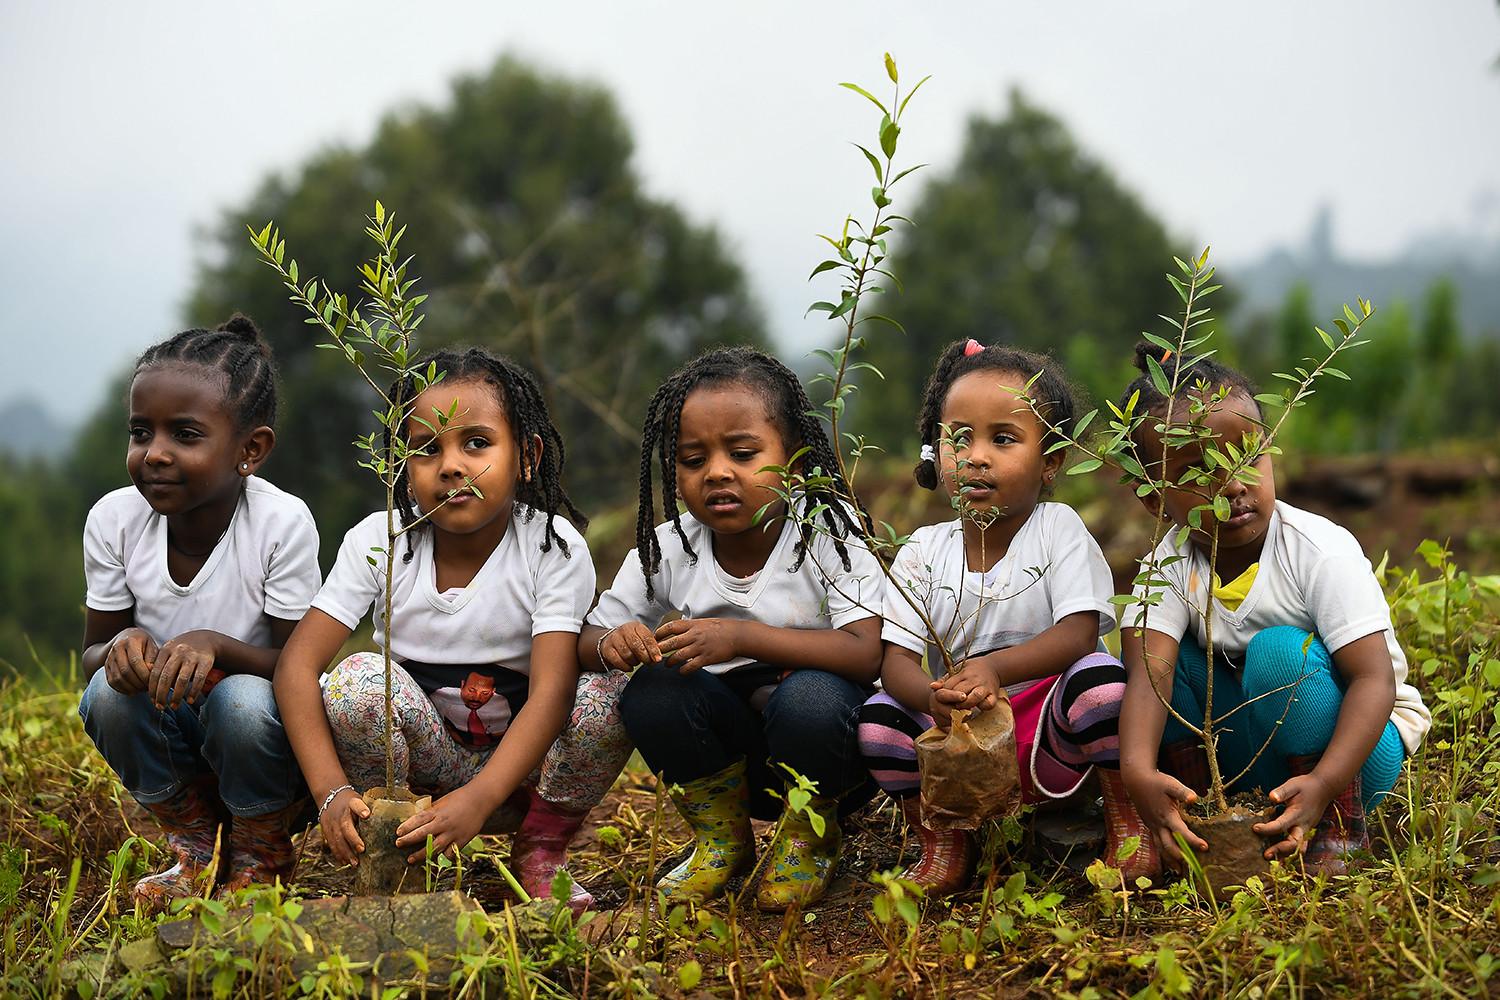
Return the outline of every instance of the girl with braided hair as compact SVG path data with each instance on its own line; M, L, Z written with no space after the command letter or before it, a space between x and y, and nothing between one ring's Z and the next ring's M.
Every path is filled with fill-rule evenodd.
M133 485L106 494L90 511L85 527L86 621L82 664L89 681L79 708L86 731L131 794L167 830L172 867L138 881L133 896L147 910L163 909L171 899L201 893L203 881L229 890L290 877L295 860L288 831L308 801L272 693L278 654L319 587L318 532L306 504L256 475L275 447L276 381L271 351L249 319L237 315L215 330L190 329L149 348L138 360L130 386L126 465Z
M865 803L873 790L860 763L854 729L856 708L870 695L878 669L882 582L879 567L860 539L853 513L837 499L848 494L826 434L796 376L777 359L740 346L707 352L672 375L650 400L643 435L637 545L588 619L578 645L586 669L635 672L620 700L624 724L650 767L672 785L672 798L695 835L694 853L656 884L669 900L711 898L755 860L750 817L776 818L788 767L817 785L809 811L786 809L755 897L759 908L776 911L813 902L825 893L842 846L838 816ZM790 494L799 516L789 518L775 466L789 467L813 481ZM660 465L662 524L657 525L652 464Z
M1091 767L1099 774L1107 820L1106 863L1121 867L1127 880L1156 872L1155 850L1120 780L1118 718L1125 687L1125 669L1098 644L1115 626L1112 577L1101 550L1075 511L1064 504L1044 501L1064 460L1065 449L1052 449L1074 416L1074 395L1066 376L1052 359L1018 349L969 341L952 343L938 360L926 387L918 427L923 450L914 474L920 487L943 489L959 506L958 519L917 529L895 559L892 578L904 595L887 592L881 691L862 706L859 719L859 740L875 781L899 803L922 848L921 860L903 874L935 896L956 892L968 884L976 854L972 833L928 828L921 821L915 739L934 724L946 728L955 709L990 709L1007 694L1014 712L1023 802L1065 798L1079 788ZM926 622L935 627L959 670L945 677L942 653L932 645ZM1140 837L1140 848L1122 862L1117 852L1130 836ZM925 623L908 598L922 605Z
M364 848L354 822L370 813L355 790L384 784L385 673L381 655L356 652L319 677L372 605L375 642L392 642L397 782L437 797L431 806L399 826L396 844L420 860L430 837L434 852L463 847L498 813L524 814L512 844L511 864L528 895L546 897L566 857L567 845L623 767L631 748L615 708L625 677L595 673L580 679L576 648L581 621L594 597L595 574L583 537L561 514L587 526L562 485L565 448L533 376L507 359L474 348L462 353L440 353L417 364L445 374L415 397L410 418L396 429L412 452L396 487L401 523L414 526L396 546L391 614L400 627L387 630L384 557L387 513L378 510L348 531L329 578L286 647L275 690L315 802L325 840L337 861L356 865ZM579 912L592 904L592 896L574 882L569 903ZM414 384L392 386L390 398L413 398Z

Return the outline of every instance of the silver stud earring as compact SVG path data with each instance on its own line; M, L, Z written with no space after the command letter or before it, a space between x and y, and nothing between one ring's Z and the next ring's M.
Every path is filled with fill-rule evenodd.
M248 472L250 467L249 467L248 463L242 463L240 469L245 472Z

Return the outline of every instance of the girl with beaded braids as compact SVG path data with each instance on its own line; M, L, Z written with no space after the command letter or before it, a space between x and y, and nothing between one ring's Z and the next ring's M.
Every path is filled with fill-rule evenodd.
M249 319L237 315L215 330L190 329L151 347L139 359L129 388L126 466L133 485L108 493L90 510L85 527L86 619L82 665L90 679L79 708L87 733L127 788L167 832L172 867L141 879L134 888L135 901L150 911L219 883L224 891L290 877L295 861L289 832L307 800L271 689L279 652L319 587L317 529L306 504L255 475L273 451L277 397L275 368L269 348Z
M956 709L989 709L1008 694L1014 714L1023 801L1067 797L1094 768L1101 781L1108 825L1105 863L1121 866L1128 880L1155 872L1156 863L1138 816L1120 781L1117 719L1125 685L1124 668L1098 644L1115 625L1112 577L1103 554L1078 515L1065 504L1045 501L1064 459L1064 450L1050 450L1074 415L1074 394L1065 375L1053 360L1017 348L966 341L948 346L927 383L918 424L923 454L915 472L918 484L955 498L960 517L916 530L894 560L890 590L885 602L882 690L859 711L859 740L873 777L900 805L922 849L921 860L904 874L935 896L957 891L968 885L976 853L971 833L928 829L921 821L915 739L934 724L946 728ZM917 601L959 669L945 677L943 657L908 599ZM1142 847L1122 863L1116 853L1129 836L1140 836Z
M508 359L474 348L463 353L439 352L415 367L434 366L445 375L417 396L406 424L395 429L412 451L397 492L401 523L414 526L398 544L390 614L398 627L387 629L384 557L388 514L379 510L349 530L328 579L284 652L275 690L332 854L341 862L357 864L364 848L354 821L370 813L356 792L384 783L385 670L381 655L357 652L336 664L319 685L319 676L373 605L374 641L392 644L397 781L437 798L398 829L397 844L421 859L430 836L433 850L445 853L523 813L512 844L511 867L529 895L547 897L569 843L622 768L631 748L615 708L625 677L594 673L580 679L576 649L580 624L594 596L595 574L584 539L559 513L587 525L562 486L564 446L533 376ZM574 883L570 903L579 912L593 903L590 894ZM389 395L410 398L414 386L395 386Z
M579 654L587 670L635 671L620 700L625 725L649 766L673 785L672 798L696 836L693 854L656 885L670 899L705 899L754 862L750 817L775 818L788 767L817 785L810 811L786 810L755 898L761 909L780 910L819 899L830 881L842 844L838 816L866 802L872 790L860 762L854 731L855 711L872 691L879 661L881 573L838 495L848 495L826 434L796 376L782 363L754 349L740 347L704 353L671 376L650 400L643 435L637 543L580 635ZM832 488L805 488L791 496L800 516L791 518L776 491L783 481L772 465L833 475ZM663 524L657 525L652 463L660 464Z

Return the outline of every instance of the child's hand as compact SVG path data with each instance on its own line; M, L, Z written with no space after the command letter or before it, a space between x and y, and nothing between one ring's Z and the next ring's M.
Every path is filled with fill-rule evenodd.
M933 719L936 727L946 732L951 727L951 707L939 699L939 690L932 690L929 695L928 713Z
M631 621L617 627L609 632L600 645L600 654L605 667L628 672L639 665L661 661L662 654L655 637L648 627L638 621Z
M185 700L192 705L201 694L215 663L217 633L207 630L200 630L182 634L162 645L151 673L151 698L158 709L170 708L175 709Z
M319 823L324 841L336 861L341 864L358 865L358 855L364 851L365 846L357 831L357 820L368 819L371 810L354 789L344 789L338 793L319 817Z
M146 691L159 651L155 642L149 634L137 627L130 627L118 633L112 642L103 665L107 683L118 692L128 695L138 694Z
M1305 850L1309 835L1320 820L1327 806L1335 795L1315 773L1293 777L1269 793L1270 799L1284 808L1273 820L1253 826L1253 831L1267 838L1282 838L1264 852L1266 859L1296 855Z
M949 712L960 709L974 709L985 711L995 706L1002 688L995 670L981 657L965 661L962 669L956 674L931 682L935 700L947 706Z
M661 654L669 661L677 665L680 672L685 674L705 666L726 662L736 655L736 632L740 622L723 619L683 619L665 623L655 633Z
M1209 844L1190 830L1179 812L1178 805L1189 805L1197 800L1197 794L1174 777L1154 768L1141 775L1126 771L1122 774L1129 794L1164 858L1180 869L1185 866L1185 860L1176 840L1178 834L1196 851L1205 850Z
M456 851L478 835L485 821L494 809L485 807L472 793L461 787L436 800L432 805L403 822L397 829L396 847L417 845L421 848L407 858L409 862L415 864L423 861L427 854L427 837L432 837L431 852L432 856Z

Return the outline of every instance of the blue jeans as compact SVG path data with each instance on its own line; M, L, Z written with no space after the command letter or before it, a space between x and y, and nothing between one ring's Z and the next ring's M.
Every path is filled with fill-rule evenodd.
M1236 670L1218 655L1214 667L1214 709L1221 770L1226 781L1241 772L1269 738L1269 745L1246 775L1230 789L1258 788L1268 792L1290 778L1287 757L1320 755L1330 742L1342 703L1344 682L1326 648L1314 635L1289 625L1263 629L1248 643L1242 670ZM1194 725L1202 725L1206 692L1207 665L1205 652L1191 636L1183 636L1174 673L1171 706ZM1393 788L1406 754L1395 724L1387 721L1379 741L1360 771L1362 797L1367 808L1373 808ZM1170 742L1194 738L1180 722L1168 716L1163 739Z
M102 668L93 675L78 706L86 732L135 800L147 806L173 799L191 780L217 775L219 797L235 816L257 816L284 809L308 794L282 725L270 681L253 675L233 674L224 677L199 704L158 711L147 694L125 695L109 686Z
M817 784L820 795L840 798L840 813L847 814L867 802L876 791L861 758L857 738L857 712L874 689L817 669L793 670L781 681L764 667L748 666L720 675L701 670L684 675L675 668L656 664L639 667L621 695L620 712L626 729L648 765L668 781L681 784L714 775L742 758L746 760L753 816L774 819L783 807L767 790L781 791L787 778L782 762ZM753 705L767 680L776 684L760 712Z

